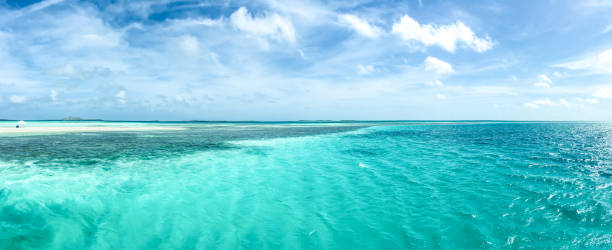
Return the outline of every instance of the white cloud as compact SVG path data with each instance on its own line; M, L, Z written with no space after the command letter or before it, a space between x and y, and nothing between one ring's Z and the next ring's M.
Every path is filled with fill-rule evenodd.
M446 25L434 25L428 24L422 25L407 15L404 15L399 22L393 24L392 29L392 33L399 35L404 40L411 42L419 42L426 46L431 46L436 45L450 52L454 52L459 44L463 44L477 52L483 52L493 48L493 43L489 37L481 38L475 35L471 28L470 28L460 21L458 21L454 24Z
M357 71L359 75L367 75L373 73L375 70L373 65L365 65L358 64L357 67Z
M590 98L585 100L587 101L585 102L592 104L598 104L599 102L600 101L596 98Z
M552 81L547 75L543 74L539 76L539 81L535 83L534 82L534 86L539 87L549 88L552 83Z
M9 101L13 103L24 103L26 100L25 96L13 95L12 95L9 97Z
M117 98L124 99L126 97L126 93L125 90L120 90L122 91L119 91L116 95Z
M222 65L222 64L219 60L219 56L215 53L210 51L209 56L213 62L217 65Z
M80 62L74 62L79 63L74 65L68 64L56 68L50 71L62 77L79 79L83 80L92 78L92 77L108 75L112 72L126 72L129 66L122 62L107 62L90 59L91 60L83 60Z
M559 98L559 104L567 108L576 108L576 107L580 108L584 108L585 106L585 102L587 103L594 104L598 103L598 100L596 99L589 99L585 100L581 98L574 98L574 102L570 102L565 99L561 98L560 100Z
M612 25L608 25L602 32L603 33L607 33L611 31L612 31Z
M463 75L471 66L460 67L451 57L431 53L430 61L421 57L416 64L401 51L407 49L399 35L389 36L394 21L399 22L402 14L386 26L371 17L396 11L386 9L381 12L373 8L354 14L364 22L360 30L359 23L341 22L340 15L334 11L350 9L336 6L349 4L326 2L321 5L332 5L327 13L318 14L311 19L262 4L249 4L243 13L234 12L235 17L241 16L247 25L240 25L229 17L239 6L223 17L216 19L199 18L195 12L191 18L129 24L113 19L108 13L80 2L70 2L69 9L60 9L64 4L52 7L16 22L5 22L5 33L0 32L0 92L6 106L11 95L24 95L28 103L58 101L31 111L32 116L48 115L57 110L89 110L91 106L101 107L93 110L106 118L137 117L141 119L212 119L216 118L235 119L301 119L302 115L314 117L349 118L368 105L379 105L374 108L423 105L414 115L421 117L438 116L428 104L458 100L448 111L470 116L475 111L484 118L497 117L495 111L489 113L494 103L499 103L507 117L515 119L523 118L523 113L512 109L523 109L523 103L551 95L559 110L564 108L558 97L563 96L569 105L585 104L597 108L592 102L602 101L601 110L611 103L590 95L595 89L606 85L591 86L601 79L579 79L577 74L571 79L588 84L583 86L561 86L554 71L573 73L561 68L543 71L554 83L552 89L538 89L533 86L539 75L512 77L517 82L528 78L527 87L510 81L511 74L493 79L485 76L495 71L511 72L509 68L490 60L481 61L469 75L454 82L445 78L456 68ZM293 36L297 44L291 44L283 31L273 20L276 14L287 19L295 28ZM466 17L457 18L450 12L452 22L432 23L431 33L438 37L444 23L454 28L456 19L471 24ZM323 113L288 115L287 106L302 107L313 104L309 110L329 110ZM465 41L453 38L453 51L476 54ZM422 48L439 51L441 40L428 45L417 39L411 39L412 43ZM100 46L75 45L101 38L110 33L110 43L99 42ZM274 49L273 53L261 53L256 47L262 40ZM350 109L331 112L340 98ZM326 36L343 29L353 36ZM410 113L381 113L389 118ZM486 34L469 25L480 39ZM270 29L259 25L263 19L274 28ZM194 107L172 104L190 101ZM201 55L187 58L183 52ZM115 110L108 102L124 108ZM522 95L532 97L516 102ZM365 113L362 118L378 118ZM427 30L426 25L419 25L420 30ZM201 107L211 107L204 114ZM13 79L31 82L26 85ZM579 102L573 96L583 96ZM490 104L481 110L476 107ZM147 115L148 109L156 111Z
M26 11L29 12L33 12L41 10L56 4L63 2L65 0L45 0L47 1L42 1L38 3L32 5L28 7L27 7Z
M110 36L107 34L85 34L75 37L69 47L76 49L77 48L85 48L83 47L92 48L111 48L115 47L119 45L121 39L120 34L116 33Z
M44 1L41 1L37 3L28 6L22 9L20 9L14 12L7 15L8 17L17 18L23 15L27 15L27 14L35 12L40 11L49 7L63 2L65 0L48 0Z
M563 98L559 99L559 101L557 102L552 101L548 98L543 98L545 99L541 99L535 100L531 102L524 103L524 107L531 108L539 108L543 106L562 106L567 108L580 107L584 107L584 102L585 101L580 98L575 98L575 99L577 103L572 103L567 100ZM592 103L598 103L598 100L594 99L595 100L587 100L587 102Z
M123 42L123 34L120 30L116 30L102 20L84 13L77 13L68 15L59 19L49 20L55 27L51 30L45 31L39 35L50 37L61 43L66 50L95 49L109 49L118 47Z
M437 80L434 80L427 82L427 85L435 87L441 87L445 85L441 82L442 81L435 79Z
M567 108L584 108L586 103L591 104L595 104L599 103L599 100L595 98L588 99L578 98L574 98L570 101L564 98L560 98L558 102L553 101L548 98L542 98L544 99L539 99L529 102L523 104L524 107L537 109L543 106L561 106Z
M451 65L448 63L439 59L434 57L429 56L424 61L426 70L434 72L438 74L444 74L453 73L454 71Z
M552 101L548 98L543 98L545 99L540 99L525 103L522 105L528 108L538 108L542 106L550 106L557 105L556 103Z
M552 81L547 75L543 74L538 77L543 81L550 83L552 83Z
M57 101L58 94L55 90L51 90L50 93L50 97L53 102Z
M114 96L116 97L118 102L122 104L125 104L126 92L125 90L121 90Z
M565 77L566 75L566 73L561 72L557 71L556 70L553 74L554 77L558 78Z
M187 18L189 19L172 19L167 21L174 26L217 26L223 24L222 19L196 18L198 19L191 18Z
M563 106L568 107L568 108L572 106L568 101L564 99L560 99L559 101Z
M518 89L506 86L485 85L482 85L478 86L473 86L469 88L466 88L466 92L473 96L486 96L490 97L497 96L517 96L518 94Z
M48 46L53 46L53 50L64 50L64 53L71 53L80 50L99 49L97 50L110 49L115 49L123 44L124 32L120 29L116 29L98 17L92 12L82 10L68 13L62 12L56 15L37 15L37 18L33 18L23 17L34 22L27 33L19 35L25 35L31 39L39 39L39 51Z
M376 38L380 36L383 32L380 28L374 25L369 24L368 22L354 15L348 14L343 14L339 16L340 21L341 21L350 25L354 30L363 35L372 38Z
M541 81L534 83L534 86L543 88L547 88L550 87L550 83L544 81Z
M230 21L235 28L248 33L259 36L266 36L276 40L284 40L292 43L296 42L295 31L291 21L277 14L273 14L261 17L253 17L245 7L241 7L230 15Z
M573 61L568 62L555 65L553 66L564 68L571 70L588 70L601 73L612 73L612 48L602 52L596 55L591 55L579 60Z
M77 73L75 69L71 64L68 64L64 66L63 69L57 71L61 74L67 76L72 77L77 75Z
M612 88L608 87L599 87L601 88L597 88L592 94L592 96L597 97L603 99L607 99L612 98Z
M199 42L197 38L193 36L189 35L184 35L186 36L181 36L179 39L179 48L186 53L191 54L197 54L199 51Z

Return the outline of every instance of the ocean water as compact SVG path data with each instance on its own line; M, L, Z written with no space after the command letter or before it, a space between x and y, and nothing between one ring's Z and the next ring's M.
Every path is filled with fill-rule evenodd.
M182 126L188 129L179 131L113 132L0 136L0 249L348 249L612 249L612 123L422 122L342 122L331 123L144 123L137 126ZM121 126L126 124L97 122L96 126ZM29 124L55 126L61 122Z

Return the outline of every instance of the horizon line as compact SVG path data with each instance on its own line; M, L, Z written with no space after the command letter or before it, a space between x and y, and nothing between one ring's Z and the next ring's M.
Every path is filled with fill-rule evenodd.
M254 122L274 122L278 123L287 122L310 122L314 123L319 122L319 123L330 122L612 122L609 120L507 120L485 119L462 119L454 120L432 119L396 120L385 120L375 119L371 120L353 119L343 119L339 120L323 119L311 119L289 120L129 120L97 119L80 119L76 120L62 119L32 119L23 121L54 121L77 122L89 122L93 121L108 122L179 122L215 122L226 123L237 122L241 123ZM24 119L0 119L0 122L5 121L20 121Z

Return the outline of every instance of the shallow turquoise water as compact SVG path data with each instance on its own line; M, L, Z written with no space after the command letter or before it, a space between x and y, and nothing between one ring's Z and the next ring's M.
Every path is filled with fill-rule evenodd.
M185 123L185 131L88 133L0 137L0 249L48 248L53 249L202 249L212 248L327 249L496 249L501 248L612 249L612 123L345 123L333 124L305 123Z

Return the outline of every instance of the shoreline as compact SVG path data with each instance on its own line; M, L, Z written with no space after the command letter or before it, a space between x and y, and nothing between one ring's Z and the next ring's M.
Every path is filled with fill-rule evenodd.
M0 127L0 135L5 134L11 134L34 133L62 133L85 132L114 132L137 131L169 131L184 130L184 127L111 127L93 126L87 127L23 127L19 128L11 127Z

